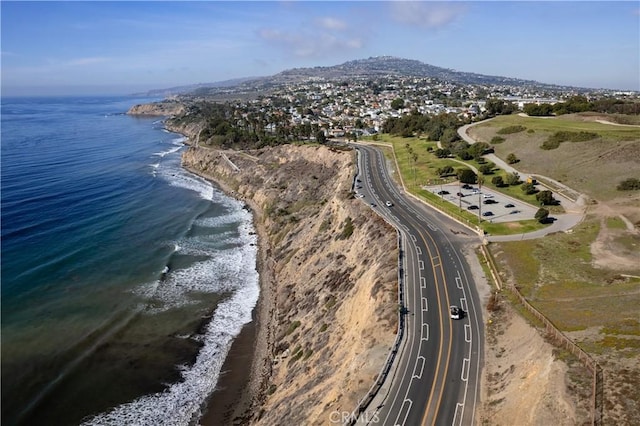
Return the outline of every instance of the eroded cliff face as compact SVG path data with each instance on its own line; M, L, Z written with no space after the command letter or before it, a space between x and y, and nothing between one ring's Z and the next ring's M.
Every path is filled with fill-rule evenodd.
M254 208L261 241L263 302L258 344L267 344L265 357L257 360L259 390L250 413L242 420L257 424L330 424L338 418L336 413L350 412L367 392L381 368L395 337L397 326L397 233L362 202L351 195L355 156L354 152L333 150L328 147L287 145L248 152L233 152L191 147L183 156L183 163L187 168L219 182L237 197L246 199Z
M174 116L182 114L186 111L184 104L176 100L164 100L164 101L145 104L139 104L132 107L128 110L127 114L131 115L154 116Z

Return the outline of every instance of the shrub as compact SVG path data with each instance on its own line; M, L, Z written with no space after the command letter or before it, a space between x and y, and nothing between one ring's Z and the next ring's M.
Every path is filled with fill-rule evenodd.
M526 130L526 127L521 125L511 125L513 126L508 126L501 129L497 131L497 134L509 134L518 133L523 131Z
M591 132L582 131L578 132L564 131L559 131L550 136L543 143L540 148L548 150L555 149L559 147L560 143L568 141L573 142L581 142L591 140L597 138L598 134Z
M630 190L640 190L640 179L634 178L629 178L620 182L617 186L617 190L621 191Z
M491 182L497 187L501 187L505 186L502 176L496 176L492 178Z
M534 218L539 221L537 222L543 223L547 222L549 214L549 210L542 208L541 208L535 213Z
M507 174L506 179L506 183L509 185L517 185L521 182L520 179L519 174L514 172L515 173L511 173Z
M342 240L347 239L353 234L354 228L352 220L350 217L347 217L344 222L343 229L340 235L337 236L336 239L340 239Z
M536 193L537 191L535 187L532 183L526 182L521 185L521 188L523 192L528 195Z
M536 198L541 204L546 205L551 205L556 204L556 200L555 200L551 191L549 190L545 190L536 194Z
M459 181L463 183L467 183L472 184L476 183L477 180L477 176L472 170L468 169L458 169L457 172L457 176Z
M493 144L499 144L504 142L505 140L505 138L499 136L495 136L491 139L490 143Z
M509 164L514 164L520 161L514 153L509 153L506 158L506 160L508 163Z
M484 164L479 167L479 171L483 174L485 175L494 173L493 172L493 169L495 165L492 163L487 163L489 164Z

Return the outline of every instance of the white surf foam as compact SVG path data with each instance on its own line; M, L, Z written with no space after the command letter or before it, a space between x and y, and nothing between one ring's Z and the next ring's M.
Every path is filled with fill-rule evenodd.
M238 248L222 252L213 259L198 263L183 271L171 272L166 281L157 286L157 295L168 305L176 303L190 291L219 291L223 289L232 291L232 296L218 305L202 338L203 346L193 366L181 369L182 381L171 385L165 392L144 396L130 403L121 405L106 413L98 415L83 424L90 425L121 425L126 424L149 425L173 425L180 426L195 424L201 413L201 409L206 398L215 387L223 364L234 337L238 335L245 323L251 322L251 312L257 302L259 294L259 281L256 269L257 251L255 244L257 240L249 214L249 220L243 220L239 228L241 237L245 244ZM244 210L232 212L244 217Z

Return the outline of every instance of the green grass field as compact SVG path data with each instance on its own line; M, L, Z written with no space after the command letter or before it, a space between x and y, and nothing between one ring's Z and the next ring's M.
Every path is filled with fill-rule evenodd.
M493 235L507 235L528 232L543 228L548 225L541 224L534 220L518 222L502 223L492 223L486 220L478 221L477 215L469 212L449 202L444 201L436 195L422 188L426 185L433 185L441 183L454 182L458 179L454 176L442 178L436 173L437 169L450 165L456 170L462 168L479 167L479 163L474 160L463 162L438 158L427 149L436 149L437 143L418 138L406 138L384 134L378 136L377 142L387 144L391 147L384 150L385 154L390 160L394 161L394 153L406 188L409 192L464 223L472 227L479 226L485 231ZM485 176L485 185L493 189L530 204L538 205L534 195L527 195L517 186L498 188L490 182L492 176L502 175L503 177L507 174L499 168L495 174ZM418 157L414 163L412 152ZM553 213L558 213L563 210L559 208Z

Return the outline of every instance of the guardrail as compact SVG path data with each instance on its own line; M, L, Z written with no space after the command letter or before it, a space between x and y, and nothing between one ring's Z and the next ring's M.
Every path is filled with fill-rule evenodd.
M482 245L481 249L497 285L499 289L506 287L513 293L524 307L530 313L544 324L547 332L556 346L563 347L574 355L593 374L592 383L591 424L595 426L603 425L603 371L600 365L589 355L564 334L546 317L528 302L515 285L508 284L505 286L499 274L493 257L490 250L487 246Z
M372 386L367 393L359 402L356 408L351 414L346 424L349 425L354 425L371 403L378 393L386 380L394 362L401 345L404 334L404 289L404 256L402 236L399 230L397 230L397 242L399 254L398 259L398 330L395 341L379 374Z

